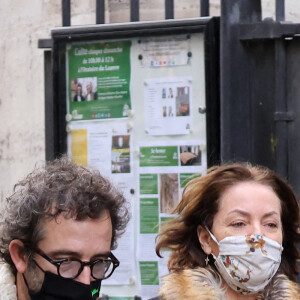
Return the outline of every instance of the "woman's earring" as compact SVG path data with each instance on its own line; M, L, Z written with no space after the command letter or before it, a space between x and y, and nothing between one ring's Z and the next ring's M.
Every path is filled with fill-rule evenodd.
M206 266L208 266L209 261L208 254L205 260Z

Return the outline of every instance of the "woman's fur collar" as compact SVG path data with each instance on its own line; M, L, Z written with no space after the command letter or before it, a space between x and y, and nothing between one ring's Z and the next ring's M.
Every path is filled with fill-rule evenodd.
M178 272L171 273L163 278L163 283L160 291L160 295L163 300L228 300L225 296L226 290L222 286L221 276L211 269L198 268L196 269L189 269ZM296 283L291 281L284 275L276 275L271 282L259 296L257 300L294 300L300 298L300 288Z
M12 272L9 266L10 265L8 265L4 263L0 263L0 300L17 300L17 291L15 281L15 277Z

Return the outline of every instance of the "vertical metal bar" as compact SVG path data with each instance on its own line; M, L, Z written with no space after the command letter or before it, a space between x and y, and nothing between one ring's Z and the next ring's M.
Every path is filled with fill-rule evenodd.
M201 4L200 2L200 15L201 17L208 16L209 16L209 0L200 0Z
M284 21L285 19L285 0L276 0L276 21Z
M275 40L275 104L276 112L287 112L286 91L286 58L284 40ZM288 141L287 120L278 120L276 123L276 172L284 178L288 179Z
M220 163L220 75L220 44L219 46L220 38L220 20L217 18L213 18L208 24L205 29L204 35L205 41L205 70L206 110L206 122L207 144L207 163L209 167Z
M46 161L52 161L55 157L55 133L56 135L55 128L55 109L53 101L53 89L52 66L51 67L52 60L52 55L51 50L44 50L44 69L45 101L45 157Z
M53 53L53 61L52 65L53 75L53 81L54 85L53 92L53 97L55 112L55 125L56 123L55 132L55 138L56 143L55 146L55 157L59 156L63 153L67 153L67 134L66 127L67 123L66 121L67 107L65 103L66 96L67 92L66 71L66 57L63 53L64 45L55 42L52 49Z
M249 90L249 83L251 79L249 79L249 56L239 38L239 34L237 29L239 24L253 22L257 22L261 21L261 17L260 0L221 0L221 14L220 55L221 113L221 162L236 161L252 161L251 153L252 142L251 127L251 90Z
M71 24L71 9L70 0L62 0L62 26L70 26Z
M96 24L104 24L105 22L105 0L96 0Z
M139 0L130 0L130 18L131 22L139 21Z
M165 19L174 19L174 0L165 0Z

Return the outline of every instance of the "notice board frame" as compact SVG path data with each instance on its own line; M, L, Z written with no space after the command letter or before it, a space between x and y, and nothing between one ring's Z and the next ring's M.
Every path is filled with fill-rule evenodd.
M205 18L199 18L176 20L170 20L99 25L83 26L77 26L57 28L52 30L51 80L47 83L52 86L52 91L46 98L46 120L52 120L46 123L46 153L46 157L51 158L57 157L68 152L68 121L66 120L67 112L67 77L66 66L67 62L66 49L67 44L72 43L87 43L97 41L114 41L120 39L134 39L138 37L160 37L180 35L193 36L194 34L203 33L204 55L204 70L200 71L205 74L205 107L199 107L199 113L205 113L206 119L206 151L207 155L206 160L208 168L209 167L220 162L220 80L219 76L220 66L220 50L219 46L220 36L220 18L203 17ZM136 290L136 285L130 287L124 286L131 295ZM193 84L198 84L194 79Z
M96 40L110 40L137 37L161 36L204 32L204 37L205 63L206 115L207 157L207 165L211 166L220 162L220 79L219 75L220 63L220 49L219 45L220 35L220 18L216 17L203 17L199 18L170 20L138 22L80 26L60 27L51 30L52 40L51 71L50 79L48 83L52 85L52 93L47 93L46 98L45 113L47 121L45 125L46 143L46 158L55 158L67 152L67 125L66 116L67 112L66 101L66 78L65 63L66 65L65 48L67 43L74 42L85 42Z

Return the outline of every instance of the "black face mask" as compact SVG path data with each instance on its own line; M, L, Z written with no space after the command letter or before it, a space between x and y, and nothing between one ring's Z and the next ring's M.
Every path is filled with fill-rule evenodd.
M34 294L29 288L26 280L24 276L24 279L28 289L31 300L96 300L99 296L100 288L101 284L101 280L92 281L90 285L83 284L72 279L67 279L55 274L49 272L45 272L45 277L40 291Z

